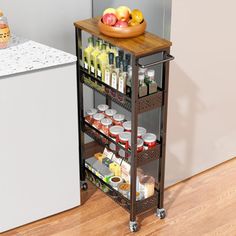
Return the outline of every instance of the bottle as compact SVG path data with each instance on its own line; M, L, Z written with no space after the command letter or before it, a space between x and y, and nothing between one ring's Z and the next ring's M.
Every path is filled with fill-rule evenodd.
M121 65L120 62L120 57L118 56L116 57L115 58L115 68L112 70L111 75L111 86L112 88L117 89L118 85L118 80L121 73L120 66Z
M95 77L97 77L97 56L101 53L100 48L100 40L97 40L96 43L96 45L94 49L91 53L91 57L90 58L91 62L89 63L91 63L90 70L90 74Z
M91 52L94 50L93 39L91 36L89 39L88 37L88 44L87 48L84 49L84 59L83 63L84 65L84 70L88 73L90 73L90 60Z
M109 64L107 64L105 71L105 83L110 86L111 84L111 72L113 71L114 67L114 53L110 53L108 54L109 56Z
M108 55L106 49L106 44L102 44L102 48L101 52L97 57L97 78L102 81L105 82L105 70L106 66L108 63Z
M122 62L123 66L123 72L121 73L120 74L118 82L118 91L124 94L126 94L126 87L128 76L128 66L127 62L128 64L127 60L126 60Z
M114 57L118 56L118 52L117 47L116 47L112 45L110 51L108 51L114 53Z
M148 87L148 94L152 94L157 92L157 84L155 80L155 70L148 70L147 72L147 76L146 83Z
M124 60L124 50L120 50L119 49L118 54L121 60Z
M7 19L4 15L3 17L3 13L0 9L0 49L1 49L7 48L8 45L10 40L10 31Z
M144 74L140 74L138 78L139 80L139 97L143 97L147 95L148 91L147 85L146 85L144 81L145 79L145 78Z
M130 54L126 54L127 68L128 75L126 83L126 94L130 97L131 97L132 91L132 71L131 60L131 56Z

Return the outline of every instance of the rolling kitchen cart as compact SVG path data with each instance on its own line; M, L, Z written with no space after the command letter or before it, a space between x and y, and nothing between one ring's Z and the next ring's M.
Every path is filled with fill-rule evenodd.
M138 228L136 217L137 215L153 208L157 208L157 216L161 219L165 218L166 214L163 204L164 196L165 157L166 141L167 116L168 94L169 66L169 61L175 59L169 54L172 43L148 32L136 38L123 39L111 38L104 35L99 32L97 25L99 17L86 20L75 22L76 42L76 50L78 59L77 64L77 78L78 100L79 130L79 149L81 168L80 176L81 180L81 185L83 189L87 189L86 177L91 180L101 189L106 186L106 194L123 207L130 213L130 221L129 226L131 231L135 232ZM87 73L82 66L82 30L117 47L131 54L132 76L132 92L131 97L121 93L108 85ZM131 150L126 149L112 139L101 132L85 121L84 117L83 98L83 83L106 97L106 103L111 107L113 102L131 112L132 131L131 140ZM87 147L94 144L84 144L84 134L86 134L95 140L96 143L100 146L108 148L110 143L115 144L118 149L122 149L132 157L129 159L131 166L131 180L130 199L126 198L122 194L100 178L94 173L85 167L85 159L89 157L86 153ZM157 142L156 147L137 153L137 137L138 115L158 108L161 109L160 139ZM136 184L137 168L155 160L158 161L157 176L155 187L155 195L142 200L136 200ZM162 65L162 86L158 87L158 91L156 93L140 98L138 94L139 85L138 76L138 71L139 67L144 68L152 67L157 65ZM143 65L139 59L155 54L159 54L162 58L157 61ZM93 86L84 79L85 77L90 79L105 87L103 92L95 86ZM122 99L113 96L106 90L111 90L120 96Z

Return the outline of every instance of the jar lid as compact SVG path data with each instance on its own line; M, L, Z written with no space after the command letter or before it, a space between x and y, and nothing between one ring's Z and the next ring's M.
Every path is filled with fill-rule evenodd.
M102 112L107 111L105 110L109 109L109 106L105 104L101 104L99 105L98 105L97 109Z
M150 133L146 133L143 137L144 142L150 143L151 142L156 142L157 138L158 137L154 134Z
M131 137L131 133L129 132L123 132L119 134L119 138L120 140L126 142L127 140L128 142Z
M104 118L104 114L98 113L94 115L93 116L94 120L100 121L101 120Z
M106 115L109 116L113 116L118 112L114 109L107 109L105 112Z
M137 131L137 135L140 136L142 136L146 134L147 130L146 129L142 127L138 127Z
M127 121L123 123L123 128L124 126L125 130L131 130L131 121Z
M117 121L123 121L125 119L125 115L121 114L115 114L113 117L114 120Z
M123 132L124 130L125 129L121 126L112 126L110 129L110 133L116 135L117 135Z
M144 141L142 139L138 138L137 141L137 146L138 148L143 147L144 143ZM129 145L131 148L131 139L129 139Z
M149 78L150 77L154 77L155 75L155 70L148 70L147 74Z
M101 120L101 124L107 126L111 125L112 124L112 120L108 118L104 118Z
M91 116L96 114L97 113L97 109L90 109L86 111L87 114Z

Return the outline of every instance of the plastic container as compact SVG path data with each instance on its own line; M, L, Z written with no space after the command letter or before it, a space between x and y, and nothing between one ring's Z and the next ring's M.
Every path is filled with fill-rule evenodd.
M101 121L101 132L108 136L109 134L109 128L110 128L112 124L112 120L108 118L103 118Z
M131 132L131 121L127 121L123 123L123 126L125 130L125 132Z
M117 114L117 111L114 109L108 109L105 111L105 115L106 117L111 119L112 120L113 120L113 116Z
M90 109L86 111L86 113L85 120L92 125L94 120L93 121L93 117L96 113L97 115L97 109Z
M137 136L138 138L142 138L146 133L147 132L145 128L141 127L138 127L137 132Z
M128 145L129 141L131 138L131 133L129 132L123 132L119 134L119 144L120 144L127 149L128 149Z
M98 108L98 112L103 113L105 116L105 111L109 109L109 106L105 104L100 104L99 106L98 104L97 110Z
M113 123L114 125L118 125L122 126L124 122L125 118L125 115L121 114L117 114L113 116Z
M124 128L121 126L112 126L109 130L109 134L110 136L113 140L118 142L119 136L120 133L124 132Z
M146 150L156 147L157 143L156 144L157 136L154 134L150 133L146 133L143 137L144 143L144 149Z
M142 177L141 175L139 179L140 185L139 183L140 188L140 192L142 192L144 196L144 198L147 198L153 196L155 192L155 180L152 176L144 175Z
M3 17L3 13L4 12L0 11L0 49L8 48L6 47L8 46L10 39L10 31L7 19L4 15Z
M137 151L138 153L143 151L144 149L144 141L142 139L138 138L137 141ZM129 148L131 151L131 138L129 141Z
M93 115L93 125L96 129L100 130L102 125L101 122L102 119L104 119L105 115L100 113L96 113L98 114Z

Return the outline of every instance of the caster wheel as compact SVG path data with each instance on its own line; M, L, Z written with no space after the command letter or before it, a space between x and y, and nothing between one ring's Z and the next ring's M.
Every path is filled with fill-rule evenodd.
M130 231L133 232L137 232L138 230L138 226L137 222L130 222Z
M166 217L166 213L165 209L161 208L163 209L157 209L157 217L161 218L159 219L164 219Z
M88 189L88 185L85 181L85 183L83 183L81 187L82 189L82 190L86 191Z

